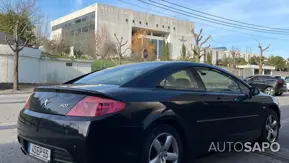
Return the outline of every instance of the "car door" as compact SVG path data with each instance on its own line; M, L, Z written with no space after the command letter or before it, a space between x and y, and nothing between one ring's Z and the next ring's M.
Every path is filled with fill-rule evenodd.
M185 129L188 129L188 134L194 142L195 146L205 147L202 149L198 149L197 153L198 152L206 150L206 153L208 149L206 145L210 142L215 135L210 132L213 127L209 125L204 128L197 123L197 120L201 119L201 118L206 111L212 109L211 103L208 101L214 101L217 99L210 99L210 97L207 97L204 87L200 81L195 79L195 76L191 68L187 69L179 70L171 72L165 77L161 80L157 87L158 88L153 91L158 92L159 96L165 97L161 103L167 108L173 112L174 114L182 119L186 125ZM216 115L212 114L212 119L217 118ZM214 133L217 135L219 133Z
M258 114L257 116L258 109L253 108L254 103L249 100L246 95L250 89L247 87L247 92L243 92L240 86L241 82L236 78L222 71L213 68L201 67L196 67L195 69L200 79L204 84L206 90L205 97L212 108L204 108L207 110L202 110L201 115L197 121L200 126L206 130L206 134L214 135L213 141L234 141L242 139L246 134L252 130L257 127L253 123L258 120ZM244 84L242 87L246 87Z

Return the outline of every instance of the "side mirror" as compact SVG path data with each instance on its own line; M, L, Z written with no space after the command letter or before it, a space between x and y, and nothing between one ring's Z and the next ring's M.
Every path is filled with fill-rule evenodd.
M259 89L255 87L251 87L250 90L250 96L254 96L260 94L260 93Z

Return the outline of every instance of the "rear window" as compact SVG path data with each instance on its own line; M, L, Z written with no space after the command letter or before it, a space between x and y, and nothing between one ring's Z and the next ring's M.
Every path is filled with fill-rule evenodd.
M133 79L150 70L155 68L161 64L155 63L143 63L141 64L131 64L123 65L105 69L100 71L95 72L84 77L73 83L77 84L105 84L120 85L124 84Z

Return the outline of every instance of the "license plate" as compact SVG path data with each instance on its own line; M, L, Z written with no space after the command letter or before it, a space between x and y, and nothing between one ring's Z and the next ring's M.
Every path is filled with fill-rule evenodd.
M30 143L28 145L28 152L30 156L37 158L43 161L48 162L50 161L50 158L51 150L37 145Z

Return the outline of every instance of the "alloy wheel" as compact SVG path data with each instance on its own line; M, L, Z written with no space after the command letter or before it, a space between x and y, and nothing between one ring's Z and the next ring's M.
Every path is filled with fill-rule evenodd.
M266 138L270 143L274 142L277 138L278 134L278 125L277 118L273 115L269 115L266 121Z
M161 133L154 139L150 147L149 154L149 159L148 157L149 163L178 163L179 155L179 147L176 138L172 135L168 133Z
M274 95L274 88L270 87L268 87L267 89L266 87L265 93L272 96Z

